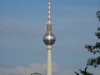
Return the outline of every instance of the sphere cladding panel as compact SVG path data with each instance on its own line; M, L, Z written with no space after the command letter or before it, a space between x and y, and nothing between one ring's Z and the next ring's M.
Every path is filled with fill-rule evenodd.
M56 39L54 35L55 34L50 33L46 33L43 38L44 43L47 45L53 45L54 44Z

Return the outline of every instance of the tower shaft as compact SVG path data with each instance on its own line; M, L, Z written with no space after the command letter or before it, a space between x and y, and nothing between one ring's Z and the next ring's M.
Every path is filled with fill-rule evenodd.
M52 75L52 61L51 52L52 48L51 45L48 45L47 48L47 75Z
M48 54L47 59L47 75L52 75L52 63L51 52L52 48L51 45L47 45L47 52L48 52L47 56ZM48 18L47 29L47 33L52 33L52 27L51 23L50 10L50 0L48 0Z

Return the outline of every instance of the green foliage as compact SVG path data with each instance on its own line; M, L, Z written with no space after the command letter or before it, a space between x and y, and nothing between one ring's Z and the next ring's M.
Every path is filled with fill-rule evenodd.
M98 27L97 31L99 31L94 34L98 37L99 40L100 38L100 27Z
M87 48L89 52L90 52L94 54L98 54L96 53L100 54L100 42L96 42L96 44L94 46L90 45L86 45L85 48ZM93 58L93 57L88 59L87 64L87 65L94 66L95 69L99 64L100 66L100 56L99 56L95 58ZM99 31L94 34L98 37L99 40L100 38L100 27L98 27L97 31Z
M96 44L94 45L86 45L85 48L90 52L94 54L94 55L98 53L99 55L100 53L100 42L96 42ZM100 66L100 56L95 57L97 58L93 58L93 57L88 59L87 64L87 66L95 66L93 67L96 68L99 64ZM93 75L93 73L91 73L87 72L87 67L86 67L83 71L79 69L80 73L83 75ZM98 27L97 31L99 31L94 34L98 37L99 40L100 38L100 27ZM97 13L96 11L97 19L98 17L100 22L100 11L98 11ZM79 73L75 72L73 72L77 75L81 75Z
M97 43L93 46L91 45L86 45L85 48L87 48L89 52L94 53L92 54L100 53L100 43L99 42L95 42Z
M89 73L87 70L88 67L84 67L86 68L82 71L80 68L79 70L82 75L93 75L93 73ZM75 72L73 72L77 75L79 75L79 73Z
M94 66L96 68L99 64L100 66L100 56L96 57L98 58L89 58L87 64L87 65Z
M97 19L98 17L100 22L100 11L98 11L97 13L96 11Z

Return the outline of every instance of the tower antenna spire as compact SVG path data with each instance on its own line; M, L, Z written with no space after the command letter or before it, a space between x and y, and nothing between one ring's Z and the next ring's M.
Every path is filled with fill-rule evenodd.
M51 22L50 11L50 0L48 0L48 24L52 23Z

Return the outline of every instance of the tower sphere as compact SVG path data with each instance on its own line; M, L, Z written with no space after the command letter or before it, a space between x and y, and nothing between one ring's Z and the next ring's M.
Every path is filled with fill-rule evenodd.
M54 35L55 34L50 33L46 33L43 38L44 43L47 45L53 45L54 44L56 39Z

